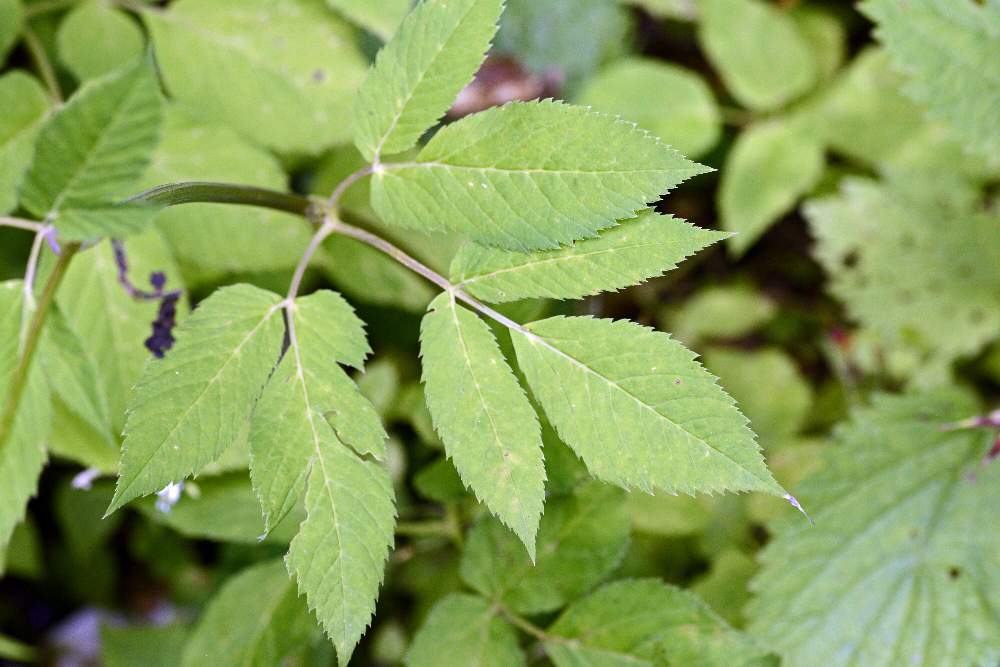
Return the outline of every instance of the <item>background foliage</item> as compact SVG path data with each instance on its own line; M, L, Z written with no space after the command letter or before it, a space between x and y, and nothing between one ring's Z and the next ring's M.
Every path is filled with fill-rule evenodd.
M0 0L0 214L59 215L62 242L109 232L125 236L133 281L161 271L169 288L184 287L177 317L239 360L221 370L208 367L206 349L180 337L168 363L144 374L157 302L136 300L122 287L115 249L107 241L77 256L65 278L24 395L25 410L0 461L0 660L116 665L330 665L350 654L379 590L377 609L352 665L996 665L1000 659L1000 545L997 413L1000 382L1000 3L996 0L782 0L508 0L495 38L488 29L500 2L456 2L416 39L462 29L466 51L441 66L425 53L405 53L406 67L359 90L371 62L411 8L409 0ZM281 212L202 203L158 212L115 204L137 190L177 180L216 180L327 196L339 182L380 152L403 152L408 166L347 191L344 216L383 235L520 323L541 337L594 364L621 357L604 375L622 383L658 363L688 365L707 431L729 433L743 455L738 483L714 459L678 472L652 448L630 451L635 469L603 455L623 437L596 414L581 420L569 409L589 378L481 319L377 251L346 236L326 239L306 277L306 296L294 314L303 356L285 356L261 397L253 426L211 420L215 406L253 403L252 389L222 381L201 405L169 401L180 444L210 424L226 451L189 450L155 473L118 462L122 431L134 456L156 438L175 368L264 379L284 329L271 292L283 293L311 233L307 222ZM578 202L548 198L559 182L509 198L499 175L469 175L477 152L502 152L511 164L541 159L551 146L524 140L543 116L573 150L557 156L578 168L625 153L637 175L616 183L581 176L575 187L608 195L606 216L621 217L692 175L640 217L546 256L560 271L538 270L532 253L603 229L607 221ZM324 489L354 521L342 608L305 603L288 571L316 591L312 544L329 539L319 469L349 470L354 486ZM514 455L511 487L480 494L488 448L445 454L445 441L477 439L495 414ZM781 490L764 472L742 421L677 341L693 349L747 416L775 478L813 514L813 527L778 497L756 493L688 496L687 490ZM272 447L271 433L304 427L315 406L335 395L355 402L314 440L317 455ZM7 386L17 352L22 290L0 284L0 386ZM633 126L549 102L489 111L502 102L549 96L630 120L713 172L651 146ZM486 190L484 212L500 221L508 208L545 226L497 228L453 205L471 182ZM0 226L0 280L22 279L31 235ZM438 86L413 100L405 126L378 115L395 86L417 85L428 73ZM196 470L174 506L146 496L101 520L106 510ZM669 436L670 422L649 414L625 426L638 443ZM450 196L412 207L428 184L428 162L446 171L436 182ZM481 376L491 388L470 420L464 399ZM420 148L416 142L457 94L445 125ZM648 402L663 400L671 386L649 382L640 388ZM488 242L517 237L514 247L462 245L460 235ZM473 84L462 90L491 39L492 51ZM304 491L309 512L287 500L286 487ZM475 351L461 364L454 351L467 341Z

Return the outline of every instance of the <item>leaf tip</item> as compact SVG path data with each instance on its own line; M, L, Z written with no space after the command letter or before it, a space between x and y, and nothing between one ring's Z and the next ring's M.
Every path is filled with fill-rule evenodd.
M808 521L810 525L815 525L814 521L811 517L796 498L790 494L787 493L782 496L784 500L788 501L793 507L803 514Z

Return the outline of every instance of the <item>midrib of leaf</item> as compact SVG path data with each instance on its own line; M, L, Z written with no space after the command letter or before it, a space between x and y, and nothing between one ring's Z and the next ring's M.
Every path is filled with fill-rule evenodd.
M449 301L453 322L462 347L463 360L475 386L479 402L487 416L497 449L501 452L501 460L504 450L494 417L484 398L478 378L473 370L469 351L463 331L458 319L457 306L453 291ZM521 508L520 500L515 492L512 496L515 507ZM510 471L506 465L503 472L509 477Z
M373 164L379 164L381 153L385 143L395 130L407 106L426 77L427 72L431 69L445 47L449 45L475 7L475 3L472 3L456 24L455 28L447 38L440 43L430 63L424 70L420 72L416 81L405 98L397 103L395 112L389 127L383 134L374 152Z
M691 432L664 415L655 408L633 394L614 381L549 343L541 336L522 326L519 333L525 334L531 344L539 344L569 361L579 368L599 378L622 393L643 408L649 411L676 429L686 434L696 441L720 455L738 468L745 471L772 488L780 489L776 482L760 476L758 473L745 467L724 452L718 449L702 438Z
M581 175L592 175L605 174L628 175L652 173L658 174L669 170L665 169L596 169L592 170L566 169L524 168L513 167L509 168L490 166L471 166L434 161L424 162L386 163L380 165L381 170L388 171L404 169L437 168L449 170L463 170L487 173L520 174ZM690 169L672 169L668 171L682 172L697 171Z
M605 254L613 254L624 251L656 247L664 244L660 242L641 242L627 245L623 245L570 255L541 258L527 261L513 266L495 270L488 273L476 275L457 284L455 288L459 288L506 273L515 272L546 264L567 262L585 259Z
M98 136L85 157L83 162L63 187L60 193L52 204L46 217L59 210L68 193L81 176L88 171L94 157L104 145L108 139L117 133L117 125L123 114L124 109L128 107L136 91L136 87L142 83L141 76L134 81L124 100L115 109L110 120L99 132Z
M115 493L117 497L123 496L132 487L146 467L167 441L172 437L209 390L217 384L219 378L233 360L239 357L243 346L253 338L257 332L274 314L282 309L282 303L271 306L265 315L231 352L228 357L212 377L198 393L182 414L178 417L169 431L160 441L156 448L151 451L143 462L133 474L132 482Z

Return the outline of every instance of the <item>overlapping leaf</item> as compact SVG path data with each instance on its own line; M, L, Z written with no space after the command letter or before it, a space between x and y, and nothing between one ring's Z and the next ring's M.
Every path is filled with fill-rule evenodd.
M16 43L24 20L24 12L21 0L0 0L0 66L6 59L7 54Z
M354 22L374 33L384 40L392 36L399 24L409 11L411 4L410 0L327 0L329 5Z
M472 243L464 245L453 261L450 272L452 281L475 296L489 302L504 302L527 298L577 298L633 285L672 269L685 258L724 238L726 234L698 228L681 220L644 210L636 217L604 231L596 238L578 241L567 247L549 251L524 252L494 248Z
M227 581L208 605L184 649L182 667L197 667L205 664L259 666L281 664L286 655L308 640L312 630L313 622L282 562L275 560L255 565L244 570Z
M695 359L695 355L667 335L630 322L574 317L555 317L528 325L526 332L512 335L518 359L532 390L563 440L581 457L594 477L628 488L685 493L752 490L785 494L768 472L752 432L733 401Z
M142 55L145 44L145 37L139 26L127 13L100 0L88 0L74 7L60 23L55 39L60 60L78 80L82 81L106 74ZM113 48L95 48L95 44L113 45Z
M931 394L876 398L872 406L862 409L838 433L839 446L829 450L824 467L800 487L800 496L816 514L816 526L779 521L776 538L763 552L764 569L753 585L758 595L749 608L752 632L783 655L785 665L851 665L989 665L1000 659L996 638L1000 632L1000 533L992 515L1000 497L1000 467L976 469L992 438L986 432L946 430L942 425L973 415L979 407L960 392L941 390Z
M35 136L50 105L47 95L36 79L21 71L16 70L0 77L0 106L6 110L0 120L0 214L7 213L14 209L17 203L17 189L31 161Z
M66 105L50 117L38 134L34 158L21 187L21 204L38 218L55 223L62 239L79 240L106 233L136 232L150 217L148 208L135 206L112 210L113 205L129 194L149 161L158 139L162 110L162 101L154 72L148 63L139 63L132 67L118 71L84 85ZM106 230L101 221L107 219Z
M273 368L281 349L283 328L278 296L248 285L238 285L217 290L177 329L175 346L163 359L150 362L134 390L129 404L118 487L109 511L117 509L133 498L160 490L166 485L183 479L219 457L243 432L258 397Z
M916 0L903 3L898 0L867 0L860 8L878 23L877 36L885 45L895 65L911 77L904 89L909 96L928 109L930 116L948 125L967 148L995 159L1000 150L1000 6L995 2Z
M437 603L416 635L406 655L406 666L411 667L466 667L473 664L482 667L518 667L526 664L514 628L501 617L497 608L481 597L454 592Z
M445 292L432 303L421 327L421 352L427 404L446 449L463 480L499 519L517 534L534 560L536 532L543 505L545 476L540 429L535 412L499 349L487 323L457 304L453 295Z
M387 223L429 231L444 230L462 231L481 243L517 250L551 249L578 239L592 237L619 219L630 217L683 180L706 171L628 122L581 108L550 101L530 103L513 103L466 118L439 131L412 162L382 165L372 177L372 205Z
M497 21L503 8L503 0L429 0L420 4L403 22L396 35L378 55L375 66L358 92L354 106L355 142L362 154L371 161L412 148L423 134L442 117L479 68L497 28Z
M167 11L142 13L156 46L157 61L170 94L200 118L231 127L256 143L283 152L316 153L329 146L349 139L349 105L352 94L361 82L367 65L357 44L357 31L339 19L323 0L242 0L236 4L225 0L184 0L172 3Z

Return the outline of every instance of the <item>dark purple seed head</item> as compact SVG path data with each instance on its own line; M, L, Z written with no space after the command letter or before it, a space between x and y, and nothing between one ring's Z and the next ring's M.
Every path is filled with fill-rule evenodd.
M161 293L166 284L166 276L164 272L160 271L154 271L150 277L150 283L156 292Z
M157 318L152 325L152 335L146 339L145 345L156 358L163 358L166 352L171 349L175 341L172 332L176 324L177 303L180 297L179 292L165 294L161 300Z

